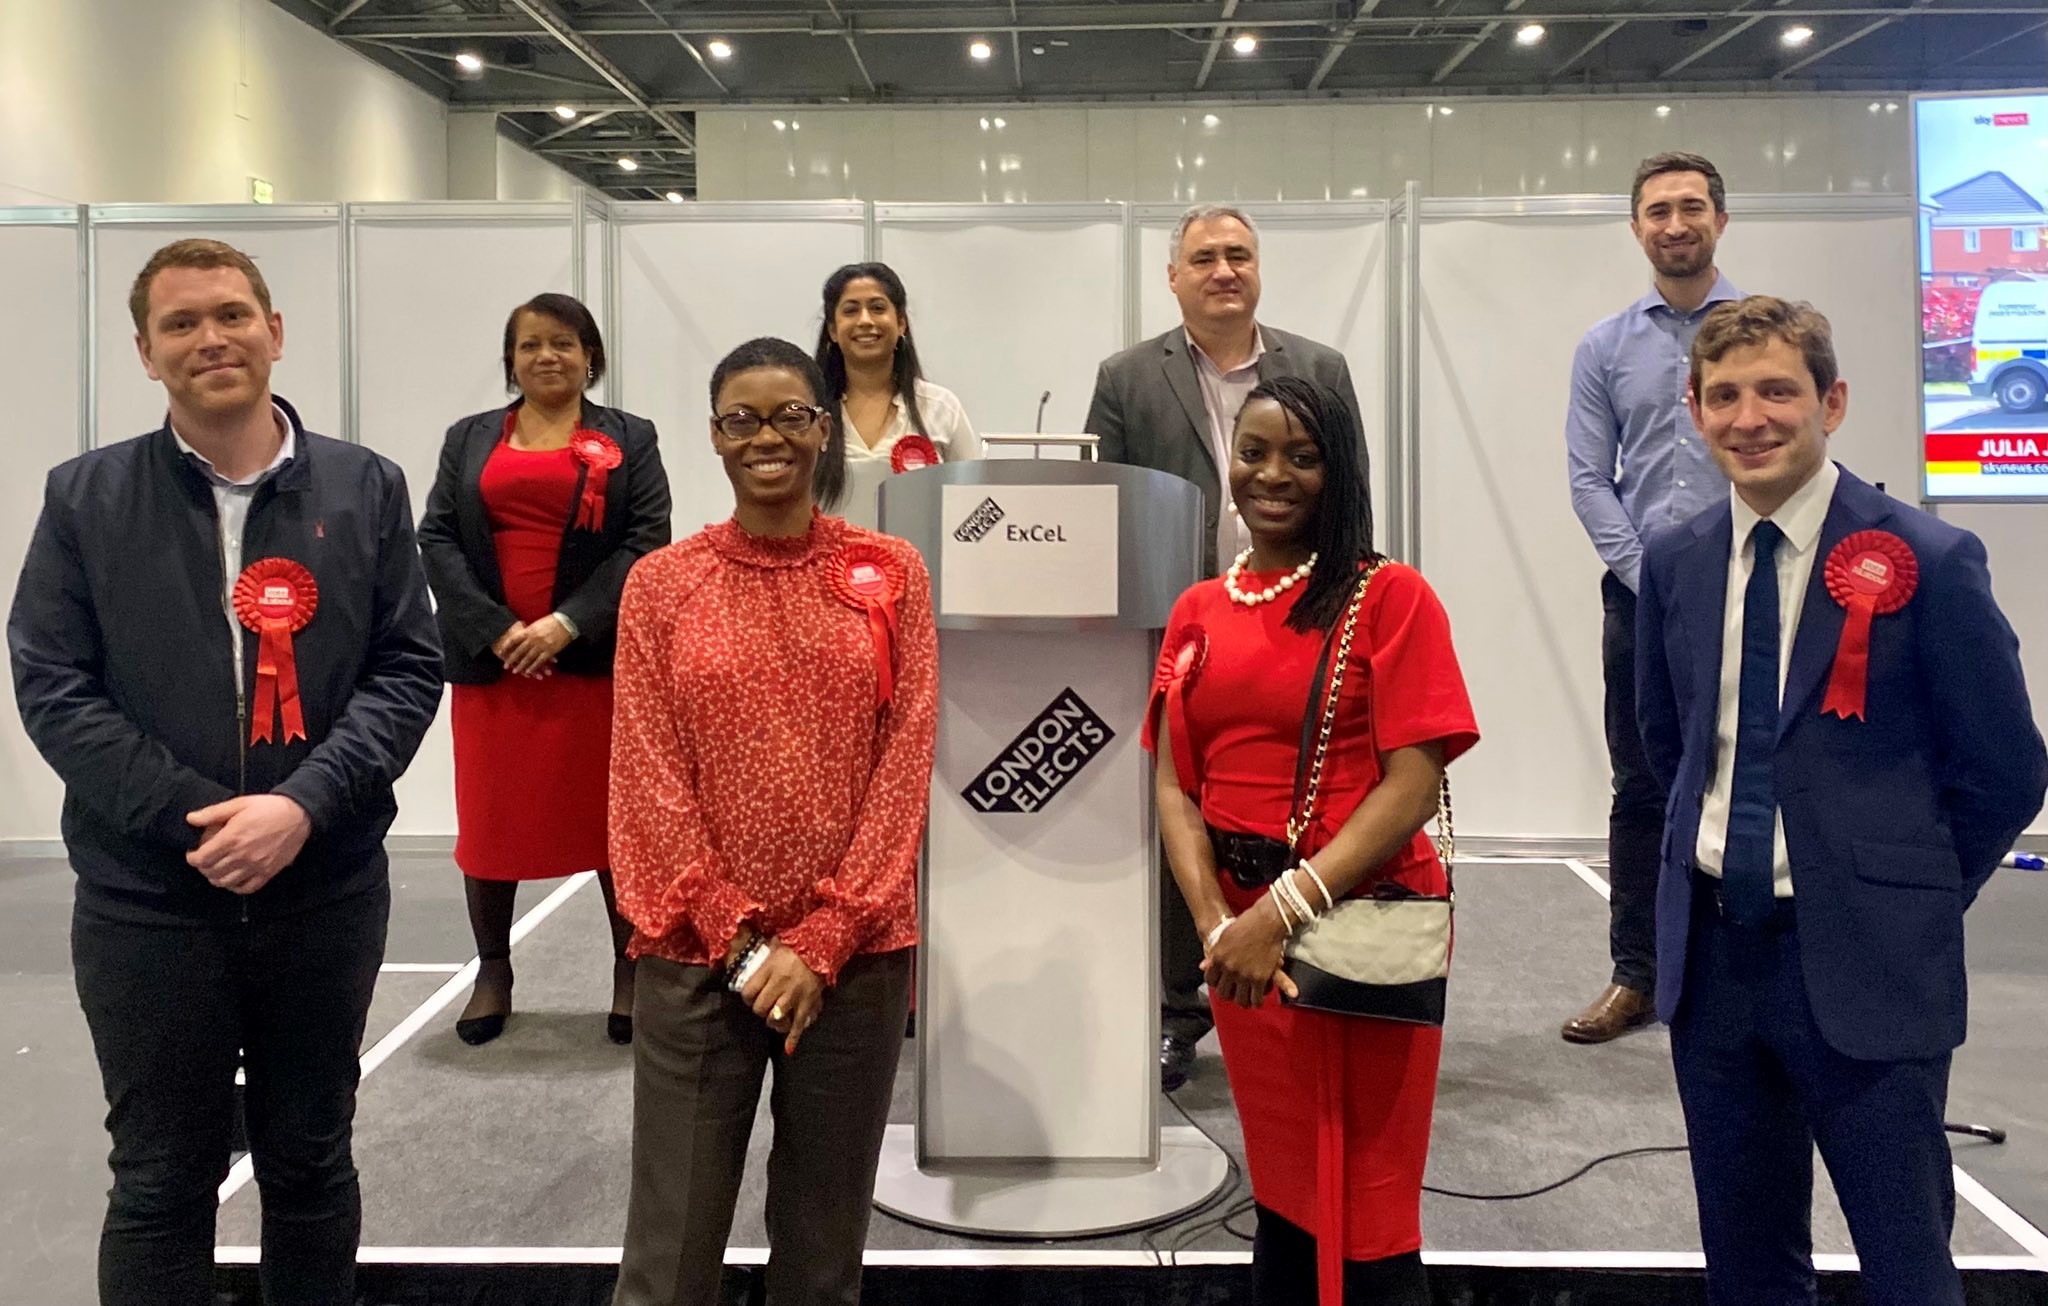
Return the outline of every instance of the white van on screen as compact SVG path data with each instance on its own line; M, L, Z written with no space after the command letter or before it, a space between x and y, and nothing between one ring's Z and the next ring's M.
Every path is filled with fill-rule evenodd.
M2048 281L2023 279L1996 282L1984 288L1978 305L1973 330L1973 368L1970 391L1975 395L1994 397L2002 409L2016 413L2048 408Z

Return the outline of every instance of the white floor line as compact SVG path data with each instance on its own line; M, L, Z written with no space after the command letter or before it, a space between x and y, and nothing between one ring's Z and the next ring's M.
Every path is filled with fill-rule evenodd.
M360 1064L360 1076L367 1077L445 1008L453 1003L473 982L480 963L474 958L454 971L451 977L397 1026L363 1054ZM596 875L587 870L571 877L516 921L509 936L514 947ZM253 1178L253 1160L247 1153L234 1164L218 1191L218 1202L224 1204Z
M957 1249L869 1249L862 1258L866 1266L920 1268L1053 1267L1125 1267L1163 1264L1222 1265L1249 1263L1249 1250L1183 1251L1162 1261L1142 1249L1055 1249L996 1247ZM1430 1265L1475 1267L1619 1270L1697 1270L1705 1265L1702 1253L1682 1251L1444 1251L1424 1250L1423 1260ZM610 1265L619 1263L621 1247L362 1247L358 1263L368 1265ZM2048 1260L2026 1256L1959 1255L1953 1259L1960 1270L2048 1272ZM251 1265L260 1259L256 1246L219 1247L215 1260L221 1265ZM1824 1272L1855 1272L1860 1267L1854 1254L1816 1254L1815 1267ZM727 1248L726 1265L756 1267L767 1262L768 1248Z
M1494 855L1460 853L1455 856L1455 864L1536 865L1555 865L1566 859L1561 856L1539 856L1523 854L1502 854Z
M462 970L467 963L387 963L380 965L380 973L395 974L453 974Z
M1611 893L1609 883L1582 860L1576 859L1563 859L1563 864L1604 899L1608 899Z

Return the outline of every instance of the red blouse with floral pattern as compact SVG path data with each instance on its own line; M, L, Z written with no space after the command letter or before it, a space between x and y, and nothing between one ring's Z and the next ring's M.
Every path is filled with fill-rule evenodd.
M829 984L852 955L897 950L916 943L916 869L927 810L936 725L937 655L928 573L918 553L903 541L820 515L802 537L754 537L730 520L642 558L629 575L619 615L610 793L610 851L621 913L636 926L630 950L692 965L721 962L743 922L780 939ZM893 685L881 706L878 640L868 619L833 583L849 557L879 558L901 583L893 635Z

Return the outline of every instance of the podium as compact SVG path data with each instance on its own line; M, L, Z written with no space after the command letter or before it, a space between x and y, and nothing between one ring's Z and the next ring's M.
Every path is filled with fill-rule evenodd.
M1187 480L1147 469L1088 461L997 459L940 465L892 477L880 490L881 526L919 548L931 573L940 658L940 708L930 815L921 874L915 1125L889 1126L874 1195L880 1209L920 1225L1001 1236L1076 1237L1152 1225L1201 1204L1226 1181L1227 1159L1198 1129L1160 1126L1158 908L1162 874L1150 762L1139 741L1159 639L1175 599L1201 574L1201 492Z

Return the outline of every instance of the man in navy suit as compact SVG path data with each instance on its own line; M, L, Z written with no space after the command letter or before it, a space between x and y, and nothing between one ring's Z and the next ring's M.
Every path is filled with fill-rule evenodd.
M1809 306L1757 296L1717 307L1703 323L1691 353L1691 415L1732 484L1731 500L1651 540L1642 573L1638 635L1638 710L1648 757L1669 794L1658 899L1658 1015L1671 1025L1674 1067L1687 1124L1712 1306L1808 1306L1816 1300L1810 1236L1811 1157L1816 1142L1840 1198L1873 1306L1962 1306L1962 1288L1949 1252L1955 1193L1943 1118L1951 1056L1966 1034L1963 914L2044 798L2048 753L2033 723L2014 635L1992 597L1984 548L1975 536L1888 497L1827 460L1827 440L1848 409L1826 319Z

